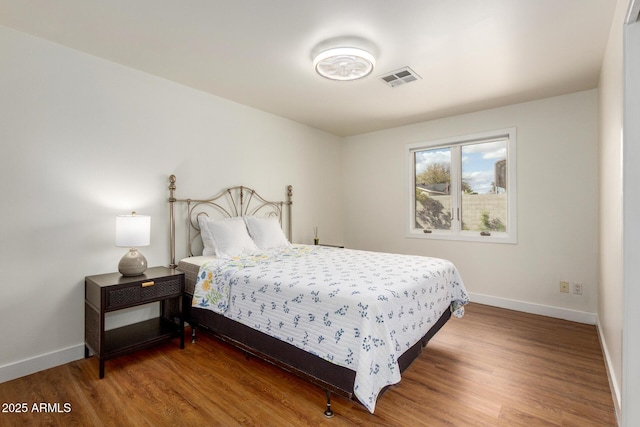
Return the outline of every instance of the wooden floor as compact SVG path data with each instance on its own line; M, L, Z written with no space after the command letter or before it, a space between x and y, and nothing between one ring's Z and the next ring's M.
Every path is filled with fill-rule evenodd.
M470 304L463 319L452 318L404 374L401 383L389 389L378 401L374 416L356 402L338 397L332 400L335 418L325 419L323 415L325 399L322 390L284 371L254 358L246 359L241 352L201 333L197 344L187 343L184 351L179 349L176 341L107 362L105 379L99 380L97 359L92 357L1 384L0 397L4 410L12 403L27 403L28 413L0 413L0 426L50 425L71 426L229 426L238 425L275 426L340 426L351 425L376 426L615 426L615 416L596 327L474 304ZM41 403L57 412L33 412Z

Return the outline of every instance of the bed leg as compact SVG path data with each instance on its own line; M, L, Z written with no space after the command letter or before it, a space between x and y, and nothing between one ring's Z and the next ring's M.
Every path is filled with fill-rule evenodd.
M191 339L192 344L196 343L196 327L192 325L191 334Z
M329 390L325 390L327 401L327 408L324 412L325 417L327 418L331 418L335 415L334 414L331 408L331 393Z

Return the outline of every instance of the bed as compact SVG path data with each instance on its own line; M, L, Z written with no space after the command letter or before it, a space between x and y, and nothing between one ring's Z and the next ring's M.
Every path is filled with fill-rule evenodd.
M172 174L169 185L171 266L185 272L186 286L183 310L195 341L195 331L202 329L239 348L291 372L321 387L326 393L326 416L332 416L331 393L359 401L373 414L378 398L388 386L398 383L403 372L451 316L462 317L468 297L456 267L450 261L434 258L372 252L314 245L292 244L292 186L287 187L286 200L274 202L264 199L252 188L241 186L228 188L208 199L176 199L176 177ZM181 230L187 255L176 264L176 222L186 225Z

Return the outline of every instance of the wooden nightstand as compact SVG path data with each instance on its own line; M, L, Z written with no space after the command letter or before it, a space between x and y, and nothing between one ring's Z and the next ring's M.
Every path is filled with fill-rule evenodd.
M128 277L122 276L119 272L85 277L85 357L89 357L89 349L99 357L99 377L104 378L104 361L166 341L178 336L180 337L180 348L184 349L184 319L182 311L182 297L184 289L184 273L165 267L154 267L146 270L143 275ZM105 331L105 314L109 312L159 301L161 306L160 317L114 329Z

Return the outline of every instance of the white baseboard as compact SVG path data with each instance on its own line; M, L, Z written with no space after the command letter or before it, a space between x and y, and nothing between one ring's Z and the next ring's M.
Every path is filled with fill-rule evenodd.
M469 293L471 302L519 311L572 321L587 324L596 325L597 316L595 313L591 313L556 307L537 304L474 293Z
M610 387L618 424L620 426L621 414L621 392L620 387L616 379L607 345L603 334L600 322L598 317L596 327L597 325L598 334L601 347L605 361L606 370Z
M6 382L18 378L38 372L47 369L58 366L84 358L84 344L80 344L74 346L31 358L9 364L0 366L0 383Z

